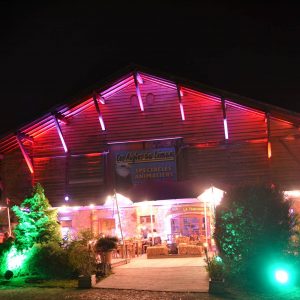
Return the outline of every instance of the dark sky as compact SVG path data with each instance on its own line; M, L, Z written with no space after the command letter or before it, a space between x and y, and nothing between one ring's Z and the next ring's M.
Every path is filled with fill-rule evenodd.
M1 111L0 118L0 135L15 129L43 114L59 103L66 103L82 91L132 63L200 82L238 94L300 112L300 41L300 15L296 5L297 1L292 2L284 1L280 4L256 4L246 5L243 0L238 2L214 1L102 1L43 1L35 2L25 1L0 1L0 39L0 65L1 69L0 88Z

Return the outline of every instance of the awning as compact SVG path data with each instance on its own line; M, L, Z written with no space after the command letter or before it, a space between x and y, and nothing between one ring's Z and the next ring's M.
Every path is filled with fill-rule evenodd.
M206 190L212 186L215 186L219 188L224 189L224 187L217 184L213 182L201 182L201 180L187 180L183 181L160 181L143 183L134 185L126 191L120 192L125 196L129 198L134 202L138 202L148 200L158 200L177 199L196 198Z

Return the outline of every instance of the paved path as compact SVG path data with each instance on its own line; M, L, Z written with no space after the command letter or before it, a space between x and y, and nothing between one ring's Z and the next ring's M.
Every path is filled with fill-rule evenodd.
M179 258L147 259L145 255L134 259L128 264L113 268L113 274L96 284L96 288L132 289L137 290L161 291L184 292L208 292L208 276L205 268L205 264L203 257Z

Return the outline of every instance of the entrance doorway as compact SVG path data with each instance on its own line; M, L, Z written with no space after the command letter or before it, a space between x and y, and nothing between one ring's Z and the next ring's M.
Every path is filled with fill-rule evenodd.
M205 236L205 217L199 214L183 214L175 217L171 218L171 228L172 236L181 236L198 237L198 239Z

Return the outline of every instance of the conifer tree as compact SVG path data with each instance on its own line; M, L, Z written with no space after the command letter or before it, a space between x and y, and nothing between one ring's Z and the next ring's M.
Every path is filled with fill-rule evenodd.
M29 249L36 243L58 242L61 240L60 227L57 218L57 210L52 208L44 193L44 189L38 182L33 189L33 194L31 198L28 198L23 201L20 206L13 206L12 208L18 219L18 224L14 230L15 238L15 246L20 250Z

